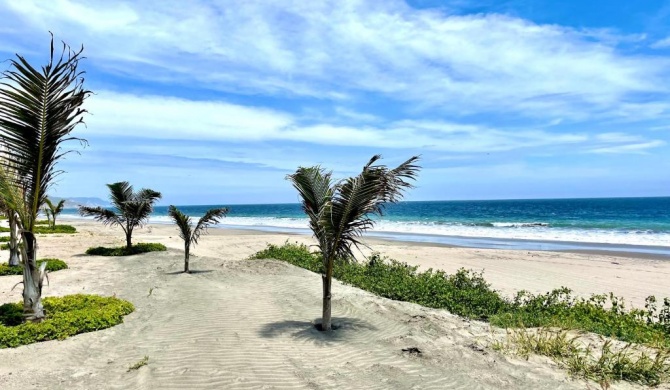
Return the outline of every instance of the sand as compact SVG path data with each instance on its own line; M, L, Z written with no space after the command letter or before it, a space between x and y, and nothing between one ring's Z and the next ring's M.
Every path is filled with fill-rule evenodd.
M269 242L279 244L289 240L312 244L310 237L212 228L195 248L191 266L195 273L182 275L183 253L175 228L161 224L136 231L135 242L163 242L170 251L122 258L106 258L82 255L89 246L123 244L122 231L87 222L74 222L81 233L39 237L39 257L58 257L67 261L71 268L51 274L44 296L57 296L77 293L112 294L135 303L136 311L125 318L125 323L102 331L0 351L0 388L5 389L432 389L581 389L598 387L570 378L547 359L524 360L481 347L501 333L478 321L467 321L446 312L380 298L352 287L334 282L333 316L341 328L329 335L314 330L313 325L320 315L320 276L275 260L244 260ZM520 289L541 292L564 284L575 289L580 295L611 290L635 303L648 294L670 295L665 281L670 273L669 261L564 253L466 249L371 240L374 250L425 267L442 268L450 272L461 267L482 269L495 288L510 294ZM20 276L0 277L0 303L20 300L20 286L10 291ZM149 364L134 371L127 368L148 355ZM423 351L419 356L401 350L413 347ZM627 384L619 384L613 388L635 388Z

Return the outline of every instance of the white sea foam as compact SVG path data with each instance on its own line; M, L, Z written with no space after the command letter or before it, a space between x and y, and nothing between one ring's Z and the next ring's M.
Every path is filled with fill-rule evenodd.
M555 241L608 244L656 246L670 247L670 234L638 230L572 229L566 228L555 228L543 222L531 223L516 223L498 222L492 223L488 226L481 226L457 224L439 224L430 222L408 221L403 222L382 220L377 223L373 231L378 233L423 235L436 236L451 236L477 238L514 239L545 241ZM227 217L218 225L222 227L240 227L277 230L308 230L308 224L305 218L240 217ZM168 216L155 216L150 219L150 223L172 223ZM75 217L73 214L66 217Z

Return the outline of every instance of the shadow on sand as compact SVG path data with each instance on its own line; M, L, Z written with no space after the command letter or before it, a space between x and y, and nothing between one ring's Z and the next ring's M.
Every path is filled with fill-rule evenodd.
M265 324L259 332L260 337L271 338L287 335L296 338L303 339L319 343L329 343L347 340L349 335L360 333L361 330L377 330L377 328L365 321L356 318L344 317L332 317L333 330L329 332L323 332L319 330L321 319L319 318L312 321L297 321L289 320L281 321Z
M213 272L213 270L192 270L188 273L193 274L200 274L209 273ZM184 271L175 271L171 272L166 272L166 275L173 275L184 274Z

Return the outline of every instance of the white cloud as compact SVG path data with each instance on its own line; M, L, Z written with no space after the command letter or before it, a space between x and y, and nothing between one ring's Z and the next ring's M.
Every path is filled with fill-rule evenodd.
M88 127L77 130L84 137L100 136L135 137L156 140L177 140L202 143L185 154L180 151L188 146L177 143L157 142L155 147L143 147L141 152L188 157L215 158L221 154L220 145L212 146L207 153L209 141L236 143L245 146L238 152L226 150L224 161L263 164L274 167L284 168L297 165L292 157L282 163L277 155L272 157L250 152L254 145L277 141L282 141L293 144L411 150L415 152L430 151L460 153L484 153L529 150L563 154L577 146L601 153L612 150L633 152L660 145L659 141L650 141L640 136L617 132L609 132L593 135L577 132L552 132L542 129L496 128L484 125L433 120L401 120L356 127L331 123L305 124L300 116L262 107L244 106L221 101L198 101L151 95L139 96L100 90L87 101L86 106L92 115L85 117ZM122 144L117 147L124 149L129 145Z
M595 148L588 151L592 153L609 154L640 154L644 153L649 149L660 147L666 145L666 142L659 140L654 140L652 141L619 145L607 147Z
M651 48L658 49L664 49L670 47L670 37L668 37L657 41L650 45Z
M50 2L24 1L6 1L4 12L26 26L16 32L53 30L69 42L85 41L90 59L98 66L133 77L169 82L196 83L200 86L238 92L315 96L330 99L358 99L360 93L372 93L419 107L432 108L455 115L489 112L513 113L534 117L584 120L592 117L619 116L623 105L634 102L631 96L640 93L669 93L664 81L669 62L663 58L641 57L616 52L617 40L628 39L602 30L578 30L552 25L538 25L521 19L493 14L460 16L436 11L412 9L401 1L371 2L360 0L309 2L286 1L270 3L259 1L122 2L57 0ZM641 115L667 114L670 106L664 102L651 110L640 110Z

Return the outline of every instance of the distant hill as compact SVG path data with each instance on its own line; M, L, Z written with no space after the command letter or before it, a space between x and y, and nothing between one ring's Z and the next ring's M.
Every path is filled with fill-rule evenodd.
M60 201L62 199L66 199L65 208L76 208L80 206L85 206L94 207L98 206L102 207L106 207L110 206L109 202L99 198L95 197L73 197L61 198L55 197L51 199L56 202Z

